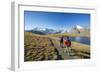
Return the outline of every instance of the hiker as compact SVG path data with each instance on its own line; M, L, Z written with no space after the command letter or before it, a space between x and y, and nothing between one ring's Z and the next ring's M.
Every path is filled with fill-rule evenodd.
M64 41L64 43L66 47L64 51L65 53L67 50L68 54L69 55L70 55L71 49L71 42L68 36L67 37Z
M62 49L63 47L63 35L60 39L60 45Z

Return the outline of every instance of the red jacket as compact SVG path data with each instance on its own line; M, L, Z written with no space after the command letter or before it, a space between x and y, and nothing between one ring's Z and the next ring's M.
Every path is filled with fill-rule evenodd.
M64 40L64 44L68 47L72 46L71 45L71 41L70 40L66 40L65 42Z

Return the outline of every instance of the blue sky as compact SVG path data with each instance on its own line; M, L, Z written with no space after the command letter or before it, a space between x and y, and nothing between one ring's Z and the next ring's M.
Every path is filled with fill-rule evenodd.
M29 30L37 27L45 29L44 28L54 29L59 30L66 30L71 28L76 25L79 25L84 27L85 25L85 27L90 26L90 14L86 14L74 13L65 13L51 12L46 12L32 11L24 11L24 18L25 30Z

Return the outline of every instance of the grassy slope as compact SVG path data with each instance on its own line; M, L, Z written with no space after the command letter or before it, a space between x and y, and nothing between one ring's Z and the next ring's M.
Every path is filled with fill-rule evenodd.
M25 35L24 42L25 40L24 45L25 49L24 50L25 54L24 55L24 61L35 61L50 60L56 60L60 58L61 59L57 51L53 45L52 44L52 43L49 38L34 34L27 32L25 32Z
M72 42L72 49L78 54L76 55L80 55L90 57L90 46L88 45L83 44L75 42ZM54 43L59 44L61 44L59 42L59 38L57 37L63 36L61 35L66 36L68 35L69 37L69 34L53 34L45 35L41 35L29 33L24 33L27 35L32 35L33 37L33 35L37 37L38 36L39 37L43 37L52 39ZM78 36L78 33L77 35L75 34L71 35L70 33L70 36Z
M80 34L70 34L72 33L67 34L63 33L64 34L51 34L45 35L41 35L30 33L26 33L24 34L28 34L36 36L45 37L57 40L55 42L59 44L59 37L64 36L69 36L73 37L78 36L83 36ZM83 49L81 50L85 51L90 52L90 46L88 45L76 42L72 42L72 47L78 48L76 50L83 47ZM87 35L85 36L90 36L86 33L83 33ZM89 50L84 50L87 49Z
M73 51L74 49L74 54L75 52L76 56L80 56L80 58L90 58L90 46L85 44L83 44L76 42L72 42L72 46L71 47ZM52 38L54 43L60 45L60 44L59 40ZM59 49L63 49L65 48L61 48ZM62 55L64 54L63 52Z
M81 36L90 37L90 33L88 32L81 32L83 33L78 34L80 33L67 33L55 34L50 34L44 36L51 37L56 37L67 36L72 37Z
M90 53L90 46L88 45L75 42L72 42L72 48L78 51L80 51Z

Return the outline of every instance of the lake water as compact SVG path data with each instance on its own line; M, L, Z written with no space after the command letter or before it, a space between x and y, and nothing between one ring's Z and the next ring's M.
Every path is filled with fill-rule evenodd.
M73 41L85 44L90 45L90 38L88 37L70 37L70 40Z

